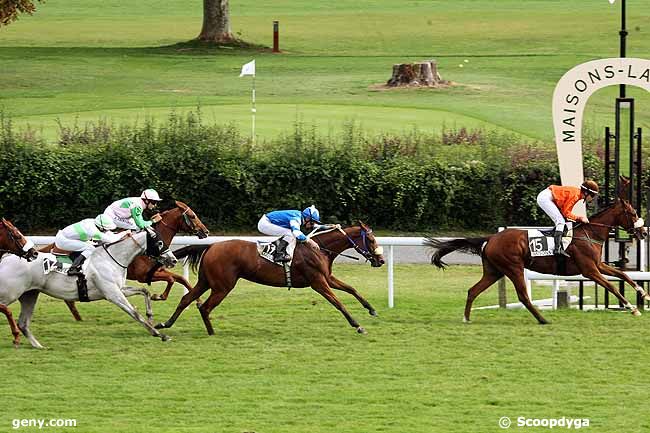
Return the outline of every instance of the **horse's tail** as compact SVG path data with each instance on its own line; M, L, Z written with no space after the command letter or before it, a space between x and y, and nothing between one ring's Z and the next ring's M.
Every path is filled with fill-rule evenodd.
M174 255L177 259L188 258L188 262L191 266L195 273L204 253L211 245L190 245L177 250L173 251Z
M436 250L431 257L431 263L439 268L443 269L448 265L441 259L446 255L455 251L464 252L479 255L481 255L483 246L486 243L490 237L476 238L462 238L445 241L439 240L428 236L423 244Z

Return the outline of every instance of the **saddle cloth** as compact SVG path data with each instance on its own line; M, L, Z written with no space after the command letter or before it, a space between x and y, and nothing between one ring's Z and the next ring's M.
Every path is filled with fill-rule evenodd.
M48 275L50 272L54 272L62 274L67 276L69 270L72 265L72 261L70 257L64 254L42 253L44 257L42 264L43 270L44 275ZM88 262L86 260L82 266L82 273L85 274Z
M270 242L264 242L258 241L257 245L257 249L259 256L272 263L276 264L280 266L284 266L284 263L274 261L274 254L277 247L276 241ZM291 257L291 260L286 263L290 266L292 262L293 258L293 254L295 250L296 243L295 239L292 239L286 249L287 254Z
M541 231L536 229L527 229L528 241L528 246L532 257L549 256L553 256L553 251L555 246L555 242L551 232L545 230ZM562 244L564 249L568 248L572 240L573 229L570 225L562 238ZM545 235L551 233L550 237Z

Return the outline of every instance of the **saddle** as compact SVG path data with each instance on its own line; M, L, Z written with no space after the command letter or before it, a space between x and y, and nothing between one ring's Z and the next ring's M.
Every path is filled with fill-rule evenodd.
M531 257L552 256L555 245L553 234L553 230L549 231L542 231L535 229L527 229L528 239L528 245ZM562 239L562 244L565 251L572 242L572 230L566 231L566 229Z
M272 263L283 267L285 274L286 283L289 290L291 287L291 266L293 258L293 253L295 249L295 242L289 243L286 247L285 253L289 258L289 260L276 260L279 258L277 252L281 242L284 242L281 237L270 243L264 242L258 242L257 247L258 255L264 259Z
M74 261L81 253L79 252L67 251L54 246L49 252L51 256L46 258L43 262L43 270L45 275L46 275L53 271L63 275L69 276L68 272ZM87 283L85 276L85 269L88 263L84 263L81 274L77 276L77 289L80 302L89 302Z

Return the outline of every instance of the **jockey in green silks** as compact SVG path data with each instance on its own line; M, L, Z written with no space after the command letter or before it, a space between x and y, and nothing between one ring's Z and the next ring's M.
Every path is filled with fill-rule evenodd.
M105 209L104 214L111 218L118 228L139 231L149 227L154 223L144 219L143 214L144 209L154 209L161 200L157 192L153 189L145 189L142 193L140 197L130 197L115 201Z

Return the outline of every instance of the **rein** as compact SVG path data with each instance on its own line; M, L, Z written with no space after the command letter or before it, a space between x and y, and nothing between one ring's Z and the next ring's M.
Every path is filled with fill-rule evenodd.
M110 247L114 245L123 241L124 241L124 237L114 242L106 244L102 244L102 247L106 252L111 259L119 266L124 269L128 269L128 265L126 266L123 265L114 258L108 249ZM132 235L129 234L127 237L133 241L138 247L139 245L135 240Z

